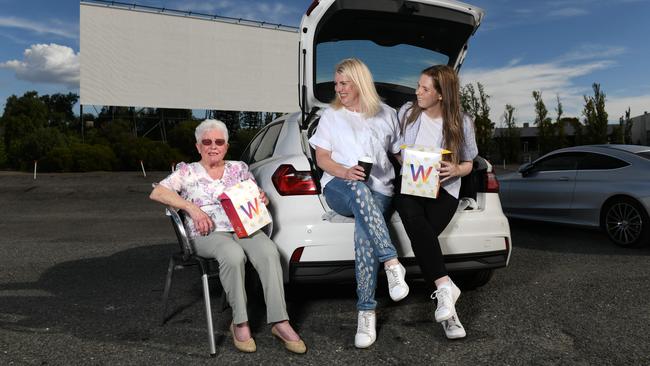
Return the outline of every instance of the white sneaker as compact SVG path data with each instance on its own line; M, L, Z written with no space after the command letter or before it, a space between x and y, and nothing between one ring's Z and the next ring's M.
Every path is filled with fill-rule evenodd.
M444 330L445 334L448 339L457 339L466 337L466 332L456 313L452 317L447 320L445 320L441 323Z
M370 346L375 342L376 338L376 315L374 310L367 311L358 311L358 323L357 332L355 336L355 346L358 348L366 348Z
M431 299L437 299L437 307L435 313L435 318L438 323L449 319L456 314L455 304L461 293L460 289L450 280L450 285L445 285L440 287L431 295Z
M399 301L403 299L408 295L409 291L409 287L406 283L405 278L405 268L399 263L391 266L386 266L385 270L388 282L389 292L390 297L394 301Z

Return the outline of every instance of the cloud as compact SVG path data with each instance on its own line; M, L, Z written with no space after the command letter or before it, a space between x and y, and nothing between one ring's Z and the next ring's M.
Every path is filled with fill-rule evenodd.
M650 112L650 94L635 96L622 97L612 96L610 97L606 92L606 103L605 101L606 108L610 122L617 121L619 117L623 116L625 112L629 107L631 111L631 117L642 115L645 111Z
M78 29L72 30L65 29L65 24L60 22L55 22L56 27L49 25L34 22L29 20L13 17L0 16L0 27L6 27L17 28L34 32L41 34L51 34L70 39L79 39Z
M586 15L590 13L585 9L572 7L569 7L565 8L555 9L548 12L548 16L553 17L572 17Z
M574 79L594 72L612 67L616 63L610 60L593 60L580 64L572 65L554 61L546 63L509 65L503 67L490 69L486 68L465 69L461 71L461 80L463 84L479 82L484 85L487 93L490 97L489 102L491 109L490 119L499 125L506 104L512 104L516 109L515 114L519 124L526 122L533 122L535 118L534 103L532 96L532 90L541 90L543 99L549 112L549 117L554 117L556 105L556 96L559 95L563 106L565 116L573 116L580 117L584 102L583 96L592 94L591 85L587 86L577 85Z
M564 62L577 61L601 58L609 58L621 55L627 51L624 47L612 47L596 44L586 44L573 51L567 53L556 60L559 62Z
M36 44L25 50L23 60L11 60L0 64L0 68L14 70L17 79L40 83L46 83L63 84L69 87L79 87L80 71L79 54L69 47L55 44Z
M169 7L170 9L196 12L209 14L213 15L214 14L223 15L219 13L223 10L229 9L235 6L235 2L228 0L221 0L216 2L196 1L179 1L171 3Z
M296 18L305 9L299 9L279 2L271 3L247 2L228 0L222 0L213 2L193 1L179 1L171 3L169 8L178 10L199 12L209 14L214 14L233 18L237 18L289 25L294 22Z
M255 3L247 6L238 6L225 12L226 17L227 16L238 18L257 20L273 23L287 24L289 19L294 19L294 15L298 14L299 12L296 8L290 7L280 3L274 3L270 4L266 3Z

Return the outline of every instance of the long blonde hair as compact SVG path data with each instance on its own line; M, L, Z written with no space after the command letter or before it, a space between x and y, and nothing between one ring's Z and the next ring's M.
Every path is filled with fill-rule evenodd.
M430 76L433 81L433 85L435 89L442 97L441 104L443 123L443 138L444 148L453 153L445 155L445 159L457 164L460 162L459 157L460 149L464 142L463 123L463 115L461 111L460 98L460 90L458 77L454 69L446 65L435 65L423 70L421 74ZM410 113L405 113L404 121L401 121L403 134L407 126L416 121L424 110L418 105L417 99L412 102L410 109Z
M347 77L351 80L359 92L359 102L361 111L366 118L372 117L379 113L381 109L381 100L376 90L372 75L367 66L361 61L355 58L349 58L343 60L336 65L335 72ZM330 104L332 108L337 110L343 107L343 106L337 93L334 100Z

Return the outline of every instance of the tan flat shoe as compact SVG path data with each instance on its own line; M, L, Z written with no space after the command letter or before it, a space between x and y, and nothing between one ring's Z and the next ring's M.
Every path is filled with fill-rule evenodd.
M291 352L299 354L304 354L307 350L305 343L301 340L296 341L292 341L284 339L276 329L275 327L272 327L272 334L282 341L284 344L286 349L290 351Z
M231 323L230 329L235 347L239 350L239 351L249 353L256 352L256 344L253 338L252 337L245 341L240 341L236 338L234 330L234 325L235 324Z

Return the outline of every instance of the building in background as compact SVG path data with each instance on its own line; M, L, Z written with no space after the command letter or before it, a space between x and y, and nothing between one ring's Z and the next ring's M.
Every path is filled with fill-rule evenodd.
M650 144L650 114L646 111L644 114L631 118L632 122L632 129L631 134L633 143L640 145L646 145L646 146Z

